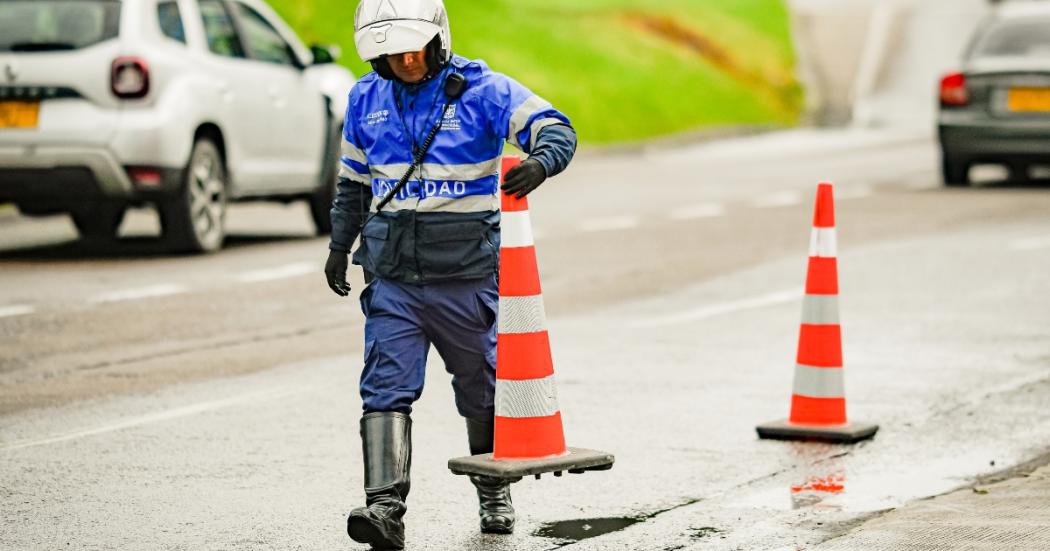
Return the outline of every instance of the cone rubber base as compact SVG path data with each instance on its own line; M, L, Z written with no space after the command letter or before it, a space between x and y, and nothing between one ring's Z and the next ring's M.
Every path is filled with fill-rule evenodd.
M456 475L478 475L496 478L512 482L517 481L526 476L534 475L538 478L542 473L553 473L559 477L565 470L576 475L588 471L611 470L615 459L613 455L605 452L579 448L568 448L566 455L551 458L512 460L494 460L491 453L451 459L448 464L449 469Z
M853 443L868 439L874 436L878 429L878 425L868 423L852 422L842 425L834 425L828 426L791 424L786 419L762 424L756 427L759 437L763 439L814 441L837 443Z

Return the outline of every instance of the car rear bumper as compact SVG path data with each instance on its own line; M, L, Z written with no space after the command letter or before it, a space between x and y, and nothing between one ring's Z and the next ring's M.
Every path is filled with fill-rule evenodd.
M134 188L128 174L112 154L104 148L93 148L50 146L32 146L12 147L0 147L0 198L7 197L17 188L22 188L22 194L44 194L56 191L63 191L74 194L102 195L117 198L133 196ZM34 185L25 182L27 174L42 179ZM54 185L66 184L55 191Z
M999 123L993 124L970 123L966 124L946 124L942 119L939 129L940 142L945 152L950 155L975 159L997 159L1007 157L1039 157L1050 159L1050 120L1040 124L1026 121L1022 124Z
M121 165L114 154L103 148L48 146L29 146L15 147L0 147L0 202L10 202L42 209L66 209L88 199L110 199L132 203L167 195L180 188L183 169L158 168L160 179L149 182L136 182L129 176L128 167Z

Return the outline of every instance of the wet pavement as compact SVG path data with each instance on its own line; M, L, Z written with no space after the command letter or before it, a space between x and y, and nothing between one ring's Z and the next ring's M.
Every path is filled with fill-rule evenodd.
M523 480L512 488L521 519L513 537L478 535L476 505L470 482L445 470L446 461L467 451L464 424L456 415L448 377L432 357L425 394L414 413L415 456L408 519L409 549L602 549L807 549L849 534L862 534L887 511L960 487L1050 452L1050 307L1050 244L1050 188L1004 186L946 191L936 187L929 144L888 141L870 150L841 146L826 157L817 138L785 152L756 146L765 161L743 163L748 147L641 155L661 167L653 175L668 183L643 204L623 190L633 183L623 171L640 157L586 158L532 201L567 444L616 453L613 471ZM32 305L35 313L0 318L3 354L0 369L0 496L4 547L16 549L361 549L345 537L345 514L362 499L356 379L360 363L360 315L354 301L329 296L318 270L325 242L299 235L296 211L253 206L239 213L247 236L259 216L287 221L287 238L243 244L210 258L68 258L58 242L1 255L4 305ZM821 172L838 182L841 310L850 416L882 425L876 439L854 446L758 441L754 425L787 415L814 188ZM99 294L164 284L186 290L144 298L97 302ZM318 272L297 274L289 265L313 262ZM578 205L587 205L588 226L579 228ZM32 222L57 235L65 230L47 222Z
M992 484L981 484L928 500L919 501L863 524L851 533L818 546L821 551L864 549L872 550L923 549L932 550L1050 549L1050 525L1046 522L1050 512L1050 467L1045 466L1033 471L1026 469L1014 473L1012 478Z

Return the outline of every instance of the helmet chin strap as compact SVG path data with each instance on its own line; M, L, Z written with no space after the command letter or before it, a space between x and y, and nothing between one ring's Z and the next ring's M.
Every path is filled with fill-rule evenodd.
M447 63L439 65L435 68L429 70L427 74L419 81L415 83L411 83L416 85L425 83L431 80L442 72L447 65Z

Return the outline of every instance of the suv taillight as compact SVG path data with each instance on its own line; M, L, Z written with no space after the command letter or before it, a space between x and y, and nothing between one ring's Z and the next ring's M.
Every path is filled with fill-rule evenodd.
M143 60L136 57L119 57L112 63L111 76L111 91L120 99L132 99L145 97L149 91L150 82L148 64Z
M943 106L965 106L969 103L969 98L966 86L966 78L964 74L960 73L952 73L943 77L941 81L940 96L940 101Z

